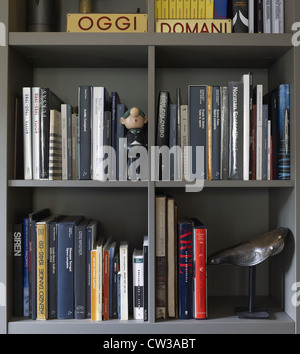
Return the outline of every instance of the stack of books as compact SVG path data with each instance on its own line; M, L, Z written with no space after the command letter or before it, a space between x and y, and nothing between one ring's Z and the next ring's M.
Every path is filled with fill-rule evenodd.
M135 319L148 320L148 299L147 295L148 287L148 239L145 235L143 246L140 250L134 249L132 268L129 263L129 246L128 241L116 242L109 238L104 238L99 235L99 223L95 220L89 220L82 216L51 215L49 209L44 209L37 212L31 213L20 222L14 224L14 251L13 255L14 263L14 315L18 317L29 317L35 320L60 319L83 319L88 318L94 321L113 319L128 320L130 311L128 301L130 272L134 273L132 279L133 297L133 315Z

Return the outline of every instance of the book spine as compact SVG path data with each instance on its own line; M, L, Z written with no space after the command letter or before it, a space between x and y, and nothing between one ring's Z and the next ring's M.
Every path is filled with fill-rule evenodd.
M113 261L113 270L112 289L112 317L113 319L117 319L118 317L118 302L117 298L118 288L117 290L118 284L118 280L117 280L119 269L119 253L118 253L114 256Z
M255 33L263 33L263 0L258 0L254 2L254 29Z
M279 139L280 143L278 155L278 179L283 180L289 180L291 175L290 170L290 116L290 90L288 84L284 84L279 86L279 112L278 117L279 129Z
M75 265L74 270L74 298L75 306L74 310L75 314L75 319L84 319L86 316L86 293L87 295L86 286L86 263L86 244L87 246L86 237L86 224L80 224L75 226L75 234L74 253L75 257L74 262Z
M263 86L261 85L257 85L256 94L256 102L257 118L256 127L257 125L256 142L256 179L258 180L262 180L262 147L263 143L262 140L263 108Z
M168 19L169 17L169 0L162 0L162 18L164 19Z
M186 19L190 19L191 17L191 0L184 0L183 4L184 8L183 7L184 18Z
M263 108L263 115L262 134L262 180L267 180L268 170L268 105L264 103Z
M120 315L121 313L120 318L122 320L128 320L128 244L125 244L121 243L119 253L120 251Z
M133 311L134 319L136 319L143 320L144 310L144 297L143 299L144 291L144 287L143 270L144 266L143 261L143 257L137 257L133 256Z
M91 123L92 95L91 86L79 86L79 100L78 104L79 108L78 110L79 114L80 128L80 180L87 180L91 179Z
M57 222L50 222L49 227L49 304L48 315L51 320L57 318Z
M198 0L191 0L191 19L198 19Z
M169 18L172 19L176 19L177 4L177 0L169 0Z
M207 95L207 180L212 180L212 86L208 86Z
M144 282L144 313L143 315L144 321L148 321L148 257L149 259L148 252L148 242L145 242L144 240L143 249L144 266L143 270Z
M68 104L67 107L67 178L68 180L72 180L72 135L72 108L70 104Z
M40 141L40 88L38 87L33 87L32 90L32 162L33 168L32 166L33 174L33 179L38 180L40 177L40 151L39 147Z
M249 149L250 147L250 140L249 142L250 136L250 74L245 74L247 75L243 75L243 131L243 180L249 180L249 167L250 163L249 159L250 153Z
M114 91L111 95L111 145L116 153L117 153L117 123L118 125L117 118L117 106L120 102L120 99L118 93ZM116 176L117 178L116 167L114 166L112 166L112 176Z
M36 258L37 262L36 266L37 272L36 280L37 278L36 293L37 304L36 317L37 320L44 320L48 319L48 258L47 256L48 252L47 248L48 241L47 237L46 224L42 223L43 224L37 224L36 226L37 240L36 244L37 250L36 249L37 256Z
M284 0L275 0L272 4L272 33L284 33Z
M233 32L236 33L248 33L249 31L249 24L248 17L249 19L248 12L248 1L246 0L241 0L243 1L237 0L232 0L232 8L233 28Z
M198 18L201 19L205 19L206 17L206 0L199 0L198 3Z
M167 241L166 236L167 238L166 230L167 226L166 215L166 196L156 196L156 235L155 258L156 276L155 280L156 286L156 318L159 319L161 318L166 319L167 317Z
M194 260L195 264L194 277L194 318L199 319L203 319L207 318L207 286L206 263L206 235L207 231L204 227L202 228L194 228Z
M179 319L189 319L193 317L193 235L192 224L187 222L179 222L178 225L178 294L179 306L178 313Z
M189 169L189 158L188 151L186 150L189 144L189 122L188 109L188 105L181 105L180 108L180 113L181 125L180 123L181 131L181 135L180 133L181 139L182 163L182 170L181 174L183 179L186 179L188 175Z
M67 181L68 177L68 166L67 162L68 154L67 148L68 150L67 131L67 104L62 104L61 107L61 129L62 155L62 179Z
M97 308L97 321L102 321L103 317L103 312L104 308L103 303L104 290L103 277L104 268L103 257L103 247L98 245L97 250L96 270L96 274L97 282L96 280L97 287L96 292L97 300L96 304Z
M125 125L121 124L120 119L123 115L127 109L126 108L124 104L118 104L117 107L117 137L116 158L116 178L119 180L126 180L127 178L127 151L124 147L122 143L122 140L125 136L125 131L124 126Z
M177 14L176 18L179 19L183 19L184 17L184 0L177 0Z
M61 122L61 112L54 110L50 110L50 121L49 144L49 180L62 180L62 145Z
M103 318L104 320L108 320L109 318L109 250L104 250L103 261L103 290L104 288L103 295Z
M209 19L213 19L214 17L214 0L206 0L206 18Z
M98 320L97 313L97 250L92 250L91 253L91 319L92 321L96 321Z
M23 127L24 155L24 179L28 180L32 179L33 175L32 170L32 122L31 118L32 114L31 113L32 109L31 96L31 87L23 87Z
M23 222L24 244L24 252L23 273L23 316L27 318L30 314L30 303L29 299L30 289L30 275L29 273L31 269L30 265L29 250L30 239L29 234L29 219L24 217Z
M177 105L175 104L170 104L170 121L169 142L169 146L170 150L175 147L176 147L177 143ZM173 180L178 178L178 176L177 155L171 153L170 158L170 180Z
M221 140L221 124L220 120L221 100L221 90L219 86L213 86L212 89L212 180L220 180L220 162Z
M227 0L214 0L214 19L226 19L227 17Z
M222 180L228 180L229 176L228 169L229 158L228 153L229 153L229 149L228 122L228 88L227 86L222 88L222 98L221 119L221 176Z
M162 0L155 0L155 18L157 19L161 19L162 17Z
M263 25L264 33L272 33L271 12L271 0L263 0L263 13L264 21Z
M48 136L49 136L50 112L50 106L49 97L50 93L48 88L43 88L45 89L41 89L41 110L40 133L40 179L48 179L49 175L49 140Z
M240 82L228 82L229 108L229 179L242 180L243 178L243 110L242 106L243 102L242 85Z
M24 248L23 225L23 223L15 223L13 229L13 275L14 303L13 301L14 316L19 317L23 317L23 275Z
M207 115L207 86L189 86L188 100L190 123L190 144L192 149L190 154L192 154L190 164L190 174L196 173L196 146L204 146L204 171L202 171L202 177L206 180L207 172L206 174L207 168L207 123L206 119Z
M73 268L74 250L74 237L73 224L62 224L58 223L58 265L57 280L58 284L57 301L57 319L69 319L74 318L74 272Z
M249 24L249 28L248 32L250 33L254 33L254 0L248 0L248 10Z

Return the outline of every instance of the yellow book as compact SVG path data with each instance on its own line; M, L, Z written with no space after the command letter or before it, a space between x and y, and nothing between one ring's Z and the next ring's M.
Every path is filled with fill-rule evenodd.
M184 18L186 19L190 19L191 17L191 0L184 0Z
M198 15L198 0L191 0L191 19L195 19L199 18Z
M205 19L206 17L206 0L198 0L198 18L201 19Z
M169 0L162 0L162 18L164 19L168 19L169 17Z
M161 19L162 17L162 0L155 0L155 18L157 19Z
M185 13L183 12L184 10L183 4L184 0L177 0L177 7L176 12L177 10L177 14L176 18L178 19L182 19L184 18L183 14Z
M91 320L96 321L97 321L97 251L92 249L91 254Z
M214 4L214 0L206 0L206 16L205 18L209 19L213 19Z
M176 19L177 0L169 0L169 18L172 19Z

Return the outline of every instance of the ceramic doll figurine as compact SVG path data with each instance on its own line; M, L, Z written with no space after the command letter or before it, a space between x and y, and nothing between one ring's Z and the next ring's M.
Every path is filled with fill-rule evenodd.
M143 147L147 149L148 145L147 140L147 134L145 130L145 126L148 121L148 119L143 112L138 107L133 107L125 112L123 116L120 120L121 124L122 124L127 128L125 133L125 137L127 140L127 149L128 151L134 147ZM128 158L128 169L133 163L133 162L137 160L136 158ZM138 176L140 172L139 169L136 172ZM130 174L129 172L129 180L130 178Z

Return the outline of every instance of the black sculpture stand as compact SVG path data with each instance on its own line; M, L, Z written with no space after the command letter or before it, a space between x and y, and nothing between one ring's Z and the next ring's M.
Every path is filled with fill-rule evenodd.
M235 309L236 314L239 319L269 319L269 313L264 309L256 309L255 306L256 281L256 266L250 266L249 269L249 285L248 304L248 308L240 308L240 307Z

